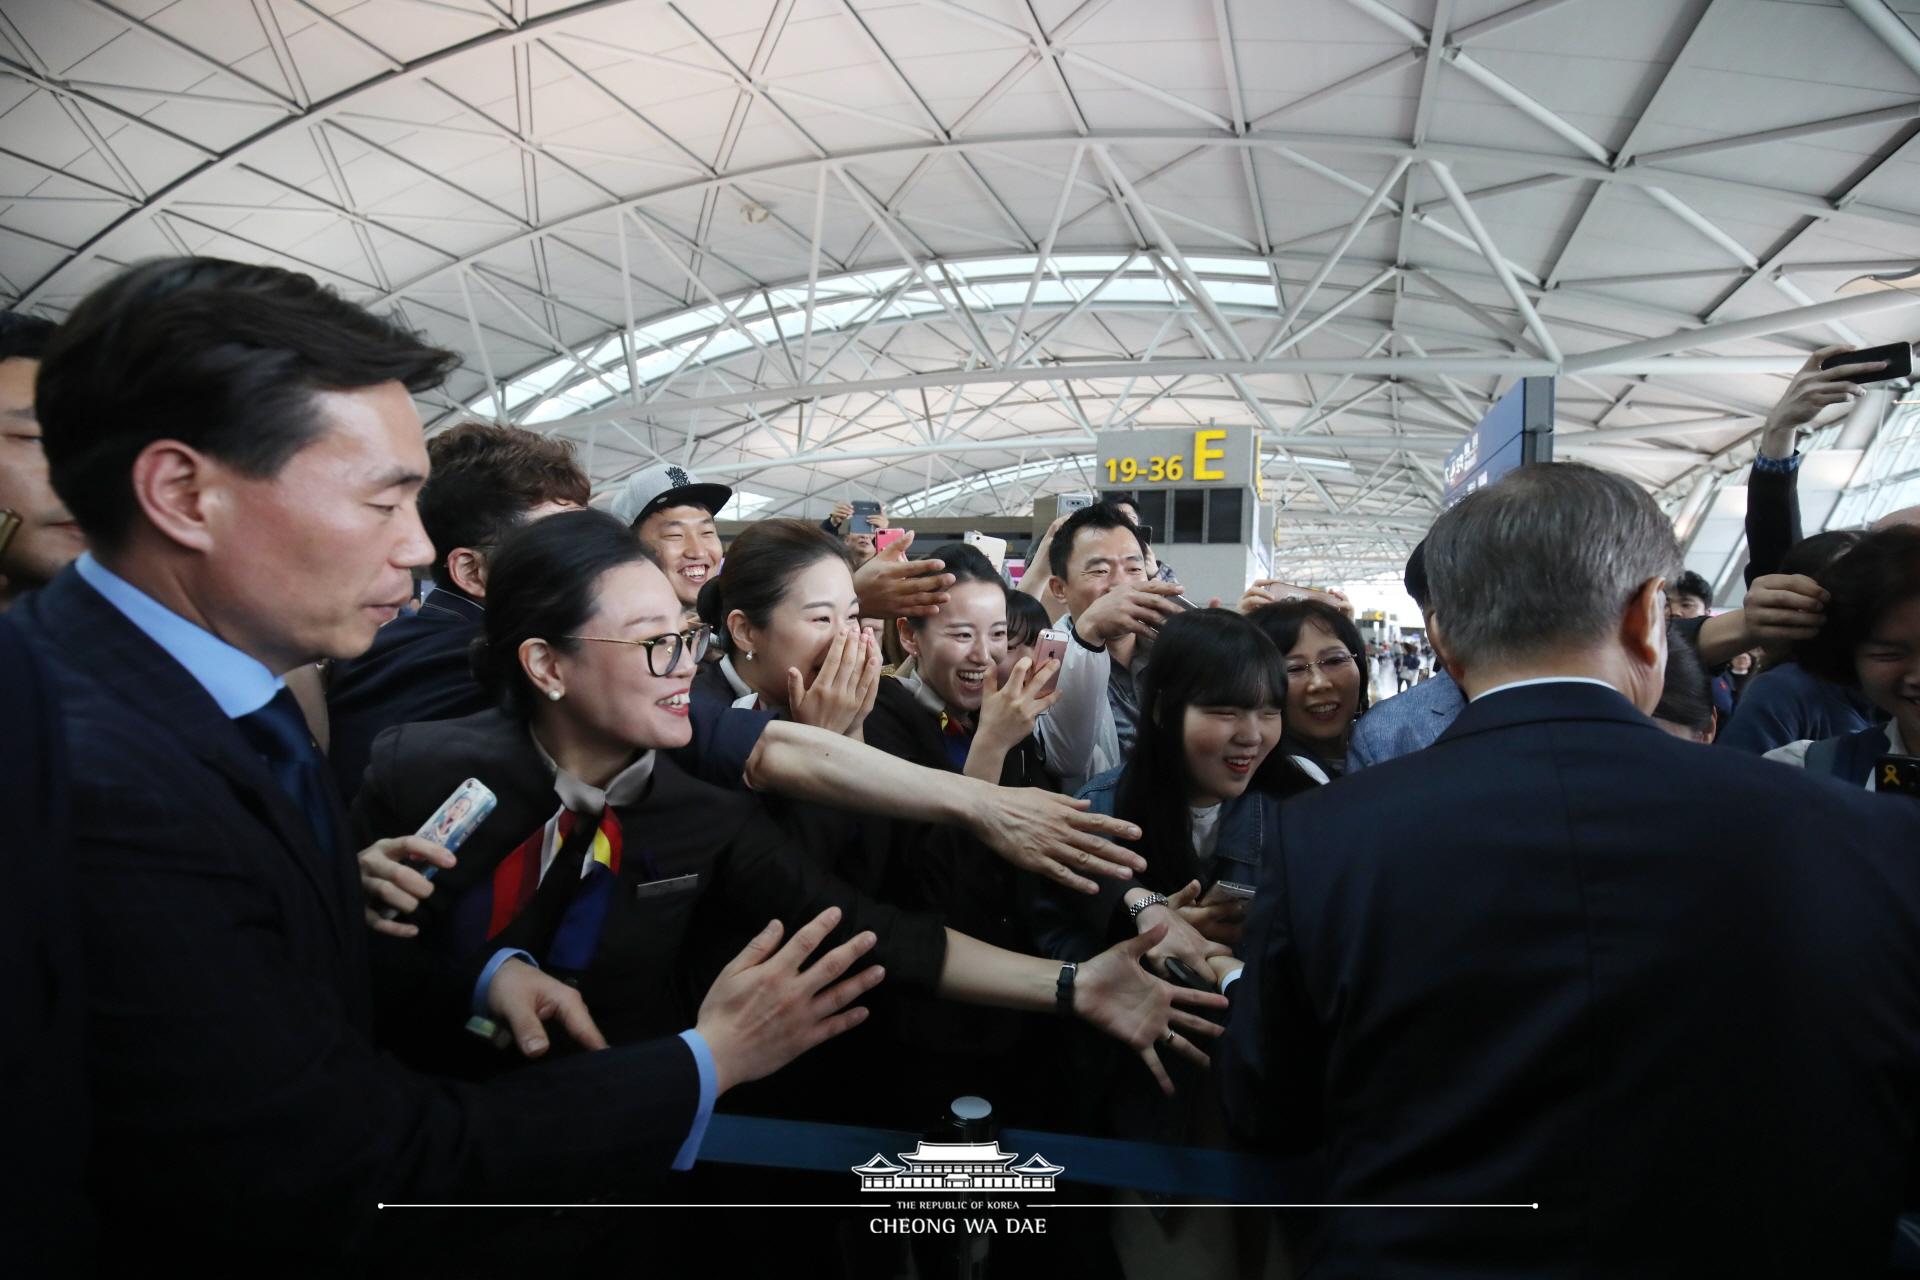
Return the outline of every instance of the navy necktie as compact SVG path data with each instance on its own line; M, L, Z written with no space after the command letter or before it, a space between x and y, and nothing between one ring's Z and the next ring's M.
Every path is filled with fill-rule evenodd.
M317 743L313 740L293 692L283 686L266 706L233 720L252 748L263 757L277 784L307 819L323 855L330 858L335 852L335 826L327 773Z

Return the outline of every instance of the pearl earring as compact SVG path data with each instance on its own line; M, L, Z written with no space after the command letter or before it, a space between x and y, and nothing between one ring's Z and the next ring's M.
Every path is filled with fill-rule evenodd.
M556 702L562 699L563 694L562 690L556 688L548 690L548 696L550 700Z
M753 661L756 656L755 651L750 650L746 653L745 657L747 661Z

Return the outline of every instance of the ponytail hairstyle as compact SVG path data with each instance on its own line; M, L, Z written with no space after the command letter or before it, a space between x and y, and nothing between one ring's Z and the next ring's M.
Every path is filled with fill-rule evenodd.
M557 652L575 653L579 643L560 638L579 633L598 606L598 581L611 569L642 561L658 566L658 559L622 521L600 510L580 510L555 514L519 528L502 540L489 564L483 636L474 641L469 655L475 678L496 702L518 719L529 719L540 700L520 661L519 648L528 639L541 639Z
M768 627L773 612L787 595L798 576L821 560L835 560L853 570L852 560L842 543L814 524L795 519L768 519L751 524L728 545L721 572L701 587L696 606L701 621L713 628L714 643L729 654L736 649L726 619L738 609L755 628Z
M1160 630L1139 689L1140 718L1136 743L1121 773L1116 798L1116 816L1139 825L1143 834L1137 847L1149 866L1134 882L1169 895L1199 875L1199 861L1191 841L1189 793L1192 780L1186 759L1184 735L1186 709L1191 706L1269 707L1285 712L1286 674L1283 658L1270 639L1247 618L1227 609L1206 608L1175 615Z

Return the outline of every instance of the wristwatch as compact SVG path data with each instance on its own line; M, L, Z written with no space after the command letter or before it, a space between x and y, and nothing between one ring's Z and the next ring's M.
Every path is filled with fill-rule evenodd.
M1074 983L1077 972L1077 963L1063 963L1056 985L1056 1008L1061 1016L1070 1017L1073 1013Z
M1165 894L1150 892L1147 896L1127 906L1130 919L1136 921L1139 914L1149 907L1155 905L1166 905L1169 900Z

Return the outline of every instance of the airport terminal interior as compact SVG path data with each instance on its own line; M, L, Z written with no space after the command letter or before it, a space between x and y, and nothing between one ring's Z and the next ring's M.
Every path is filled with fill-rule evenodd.
M88 1274L133 1256L276 1274L474 1275L621 1262L664 1238L662 1274L878 1276L1849 1276L1920 1272L1920 959L1919 808L1920 782L1920 0L0 0L0 473L0 617L21 749L19 849L71 849L72 874L0 889L35 931L7 968L51 974L8 1008L31 1023L7 1078L68 1081L58 1103L14 1096L71 1191L22 1233L29 1274ZM330 486L355 467L403 478L328 512ZM1701 858L1774 840L1760 884ZM284 835L295 856L249 889L245 858ZM248 725L289 695L283 755ZM1768 1062L1704 1092L1686 1065ZM1634 847L1685 849L1686 872L1642 867ZM284 982L167 990L244 968ZM433 972L435 1012L391 1016ZM180 1026L225 1049L193 1066Z

